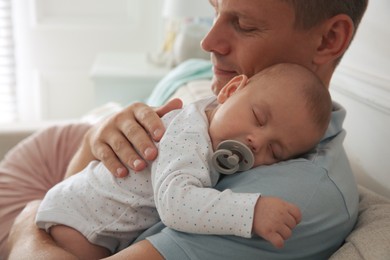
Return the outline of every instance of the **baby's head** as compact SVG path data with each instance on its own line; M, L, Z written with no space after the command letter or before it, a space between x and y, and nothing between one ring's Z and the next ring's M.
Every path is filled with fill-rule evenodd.
M215 149L218 144L225 140L236 140L248 145L254 154L255 166L274 163L296 157L312 149L322 138L328 126L332 107L331 100L328 90L314 73L300 65L283 63L271 66L253 76L249 79L243 75L235 77L222 89L217 98L219 105L211 116L209 132Z

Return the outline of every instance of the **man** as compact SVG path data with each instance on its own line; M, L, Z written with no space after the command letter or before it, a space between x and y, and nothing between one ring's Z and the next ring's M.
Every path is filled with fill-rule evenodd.
M276 250L259 238L246 239L222 236L202 236L177 232L166 228L154 234L150 230L148 240L142 240L117 254L112 258L151 259L224 259L228 258L259 259L326 259L341 245L345 237L352 229L357 217L358 196L355 181L342 145L345 133L342 129L342 122L346 113L340 105L334 104L331 122L327 132L315 151L305 155L300 159L274 165L252 169L244 174L238 174L223 178L216 187L220 190L231 189L237 192L259 192L266 195L279 197L297 205L302 210L302 222L297 227L283 249ZM349 45L367 5L367 0L310 0L216 0L212 2L216 10L215 22L209 33L202 42L202 47L211 53L214 70L212 89L216 94L234 75L245 74L250 77L259 71L273 64L283 62L298 63L314 71L327 86L340 59ZM119 176L124 176L128 173L121 161L136 170L144 169L147 160L153 160L158 153L148 135L158 142L164 131L158 116L173 108L179 107L180 103L174 101L156 113L150 108L141 104L131 106L88 132L80 149L73 160L68 170L68 175L75 173L84 168L89 161L96 158L102 160L111 172ZM62 253L48 236L39 232L32 223L37 204L30 204L17 220L10 235L11 260L27 254L32 257L36 254L48 255Z

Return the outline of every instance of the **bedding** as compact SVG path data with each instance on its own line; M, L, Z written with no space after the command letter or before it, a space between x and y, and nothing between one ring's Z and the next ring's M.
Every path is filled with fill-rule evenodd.
M76 151L85 133L89 128L90 124L78 124L58 125L47 128L28 137L8 152L0 164L0 249L0 259L3 259L5 242L11 226L15 218L25 206L27 202L38 199L42 199L45 194L50 188L63 179L68 164L71 158Z
M344 245L336 252L332 256L329 260L339 260L352 259L357 260L361 259L374 260L383 260L390 259L390 200L377 194L369 189L359 186L359 215L357 223L354 229L346 239Z
M166 103L177 90L182 86L186 84L195 80L209 79L212 77L211 62L206 60L198 59L191 59L181 64L175 68L165 77L159 82L147 100L147 104L151 106L160 106Z
M11 149L0 164L0 220L0 260L2 255L9 230L16 215L23 209L27 202L37 199L42 199L47 190L63 179L68 163L78 147L85 133L91 126L86 123L75 123L64 125L58 125L44 129L32 135ZM390 259L390 200L379 195L361 186L359 190L360 197L358 221L353 231L346 239L344 245L329 259L333 260L356 259ZM200 75L200 80L195 81L190 77L182 78L181 84L169 89L169 84L159 84L159 86L151 96L150 102L155 105L162 104L171 98L176 97L183 98L185 103L210 95L210 84L206 79L210 77L203 69L208 67L208 62L201 62L194 72ZM166 93L165 91L172 93L158 99L158 93ZM61 164L56 163L60 158Z

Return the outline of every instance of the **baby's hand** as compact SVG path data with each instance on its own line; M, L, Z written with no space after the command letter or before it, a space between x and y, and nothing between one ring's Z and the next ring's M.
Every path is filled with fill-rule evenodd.
M257 202L255 208L253 227L253 232L260 236L271 243L277 248L282 248L284 245L284 241L288 239L292 235L292 231L295 227L301 220L301 214L300 209L296 206L281 199L274 197L260 197Z

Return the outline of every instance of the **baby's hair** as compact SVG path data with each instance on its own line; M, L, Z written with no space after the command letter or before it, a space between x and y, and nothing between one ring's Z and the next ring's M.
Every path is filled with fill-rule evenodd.
M305 104L314 122L322 134L321 137L326 131L331 117L332 105L331 97L327 88L316 74L308 69L298 64L286 63L281 63L269 67L257 74L258 76L280 77L280 75L291 75L293 83L293 77L301 77L300 79L303 84L295 84L294 86L299 88L306 103ZM292 86L284 86L288 88Z
M314 73L309 70L306 71L311 74L312 74L313 78L312 84L309 83L306 87L302 89L305 96L307 108L308 108L312 116L314 121L322 132L322 136L326 131L330 121L332 109L332 102L331 97L328 90L320 79Z

